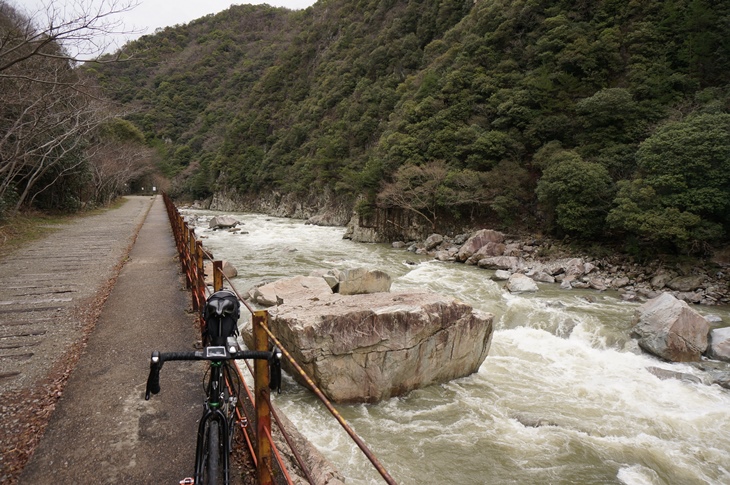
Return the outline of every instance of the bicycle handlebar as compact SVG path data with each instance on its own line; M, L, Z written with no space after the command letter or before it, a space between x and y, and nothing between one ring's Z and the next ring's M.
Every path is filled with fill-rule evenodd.
M201 360L216 361L222 361L240 359L251 359L268 360L271 368L281 367L272 364L277 363L281 357L281 353L276 349L273 351L252 351L248 350L231 352L223 346L218 346L214 347L207 347L201 351L187 352L177 352L161 353L153 350L150 361L150 371L147 382L145 394L145 400L149 400L151 394L157 394L161 391L160 384L160 371L164 362L169 361Z

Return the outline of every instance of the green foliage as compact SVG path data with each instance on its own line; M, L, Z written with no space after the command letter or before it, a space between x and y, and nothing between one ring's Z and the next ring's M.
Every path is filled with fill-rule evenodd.
M674 207L683 211L688 211L710 220L730 222L730 129L730 114L702 114L681 122L671 123L662 127L653 135L643 142L636 155L638 166L647 184L655 189L662 205Z
M119 118L114 118L100 127L100 135L105 138L119 142L130 142L140 144L144 144L145 140L144 135L138 127L129 121Z
M658 244L665 247L674 245L680 248L687 248L690 240L693 229L701 224L701 220L697 215L687 212L683 212L674 207L663 207L658 198L656 192L641 179L631 181L621 181L615 203L616 207L608 214L607 221L612 227L621 229L640 238L646 244Z
M414 204L432 223L445 213L497 216L506 228L550 231L595 239L615 236L679 248L716 240L720 229L728 230L727 166L722 162L730 100L730 3L705 0L672 0L591 2L527 0L417 0L365 0L359 3L334 0L297 12L265 6L244 5L145 37L129 45L130 62L97 66L93 72L118 101L136 109L129 118L160 153L166 173L190 179L182 186L197 195L228 189L254 193L271 190L305 193L326 188L351 201L362 195L369 210L395 186L416 186L416 172L437 162L445 168L443 180L422 190L433 195L428 203ZM634 180L654 190L659 205L638 204ZM604 219L612 208L609 227Z
M538 200L543 204L548 220L554 221L557 228L565 233L591 237L600 234L613 194L613 185L607 170L602 165L582 160L575 152L557 151L547 161L547 166L537 186Z
M730 114L701 114L680 122L670 123L660 128L642 144L637 153L637 162L642 178L622 182L616 201L616 207L612 210L608 220L613 227L637 236L648 243L660 243L685 251L705 250L706 245L720 241L730 228Z

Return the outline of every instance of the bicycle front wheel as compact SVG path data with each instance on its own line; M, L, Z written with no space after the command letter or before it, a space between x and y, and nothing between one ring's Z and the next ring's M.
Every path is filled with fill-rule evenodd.
M211 419L208 424L207 435L206 458L204 473L204 479L203 483L206 485L218 485L223 483L220 464L221 449L220 428L219 422L215 419Z

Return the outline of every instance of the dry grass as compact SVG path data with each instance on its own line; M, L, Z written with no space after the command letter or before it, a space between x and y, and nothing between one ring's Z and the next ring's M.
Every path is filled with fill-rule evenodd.
M64 215L53 215L38 213L23 213L9 218L5 218L0 221L0 258L6 257L17 249L26 245L51 233L72 220L74 216Z
M91 210L76 214L64 214L44 213L36 211L26 211L11 217L0 218L0 259L5 258L16 250L57 230L64 225L69 223L80 217L91 215L118 207L125 202L123 198L118 198L107 207Z

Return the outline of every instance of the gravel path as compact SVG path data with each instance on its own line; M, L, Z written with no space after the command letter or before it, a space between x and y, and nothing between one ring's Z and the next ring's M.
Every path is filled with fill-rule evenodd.
M122 207L91 216L82 217L69 224L60 226L50 235L4 257L0 262L0 483L13 483L37 443L90 330L152 204L150 197L130 197Z
M191 350L197 336L189 310L189 297L181 280L173 241L162 198L130 197L122 207L93 216L83 217L0 261L0 483L175 483L192 473L196 422L200 411L202 368L168 364L162 374L162 393L147 402L142 400L151 350Z

